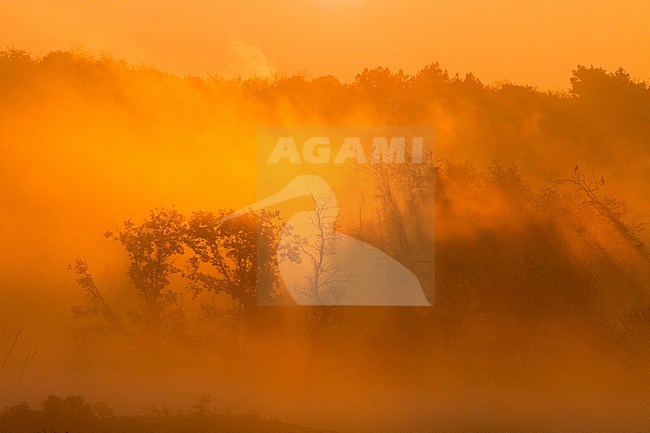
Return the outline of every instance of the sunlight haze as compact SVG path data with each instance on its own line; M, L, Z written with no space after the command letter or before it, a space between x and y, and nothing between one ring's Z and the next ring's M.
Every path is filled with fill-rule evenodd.
M161 1L113 2L100 0L3 1L0 19L0 44L27 50L37 57L54 50L83 49L96 56L104 52L134 64L144 64L182 75L244 76L267 75L274 72L305 73L309 76L333 75L348 83L363 67L383 66L413 74L425 65L437 61L452 74L472 72L486 84L507 81L550 89L566 89L569 85L567 78L577 65L597 65L613 71L622 66L636 79L650 79L650 3L642 0L614 2L601 0L583 2L554 0L541 2L436 1L342 0L219 1L195 0L184 2Z

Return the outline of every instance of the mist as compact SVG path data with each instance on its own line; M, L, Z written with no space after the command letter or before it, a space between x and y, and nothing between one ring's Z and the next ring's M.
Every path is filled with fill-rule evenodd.
M4 264L0 272L0 405L10 407L25 400L35 409L51 395L81 395L89 402L104 402L118 414L149 415L155 410L191 412L202 395L210 395L209 409L220 414L256 414L319 430L354 431L582 431L646 431L650 384L649 268L644 213L650 208L647 146L650 139L650 88L624 71L578 66L568 79L569 92L550 92L508 83L486 86L474 74L452 76L436 62L411 75L379 67L361 70L353 81L344 84L332 76L312 77L276 73L249 79L181 77L148 67L136 67L111 57L57 51L37 59L20 50L0 51L0 258ZM340 200L355 199L354 188L365 191L365 208L343 207L340 230L363 239L414 270L432 307L257 307L247 288L252 270L242 271L240 286L221 287L214 252L225 245L204 233L232 209L240 209L257 200L256 135L258 126L432 126L436 145L422 172L361 172L338 181L351 191ZM155 239L164 231L170 252L156 263L168 272L151 300L136 254L147 235ZM227 235L266 226L274 242L272 216L257 214ZM400 242L381 230L389 212L403 216ZM435 225L425 213L408 211L415 208L435 210ZM417 175L422 188L415 194L409 185ZM239 237L240 247L259 248ZM390 187L392 202L380 193Z

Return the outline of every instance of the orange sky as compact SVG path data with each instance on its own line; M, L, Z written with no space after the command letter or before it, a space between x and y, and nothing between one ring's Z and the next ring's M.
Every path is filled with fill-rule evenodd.
M438 61L453 74L472 71L486 83L505 80L548 88L567 88L571 71L578 64L601 66L612 71L621 65L637 79L650 80L650 1L641 0L603 1L530 0L476 1L306 0L190 0L186 1L146 0L135 2L107 0L1 0L0 45L28 50L36 56L58 49L82 48L94 54L106 52L136 64L142 63L180 74L245 75L275 71L305 72L310 76L332 74L347 82L365 67L382 66L414 72L427 63Z

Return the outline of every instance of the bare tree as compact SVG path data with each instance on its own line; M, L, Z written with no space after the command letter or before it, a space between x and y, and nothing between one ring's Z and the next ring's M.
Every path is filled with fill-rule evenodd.
M416 162L368 164L359 167L360 171L373 179L376 190L376 197L378 205L377 218L380 226L378 234L382 242L382 246L402 261L412 264L420 260L420 255L422 251L421 238L422 229L421 224L433 224L433 220L419 221L417 217L424 208L431 207L429 215L433 214L433 200L435 173L438 167L431 152L425 152L422 156L422 161ZM411 161L411 150L407 147L405 151L405 161Z
M575 210L590 209L598 216L605 219L617 233L645 257L647 257L645 246L639 235L644 230L645 224L643 220L643 215L637 215L629 225L622 220L627 211L625 202L610 196L606 196L602 192L606 185L607 181L603 175L598 178L592 166L590 173L586 174L576 165L568 177L548 181L554 186L550 189L564 185L571 185L574 189Z
M320 305L330 305L339 303L345 295L347 285L350 281L349 275L345 275L348 268L347 266L334 260L337 252L336 242L342 239L337 233L337 222L338 208L332 197L324 196L317 197L311 194L314 205L314 212L308 213L309 222L314 227L314 232L306 236L296 237L297 245L302 254L302 258L308 262L303 264L306 271L303 276L305 284L297 288L299 293L307 299L307 304Z

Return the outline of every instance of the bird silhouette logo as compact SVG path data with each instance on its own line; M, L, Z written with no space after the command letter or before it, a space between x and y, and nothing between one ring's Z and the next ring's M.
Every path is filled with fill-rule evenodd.
M314 175L300 175L295 177L281 190L222 219L222 223L249 212L266 208L300 197L311 197L313 208L300 211L291 216L282 232L277 247L279 251L298 240L299 261L283 260L278 265L279 274L289 294L298 305L346 305L369 306L430 306L417 277L402 264L383 251L357 239L337 231L334 223L339 213L336 196L328 183L321 177Z

